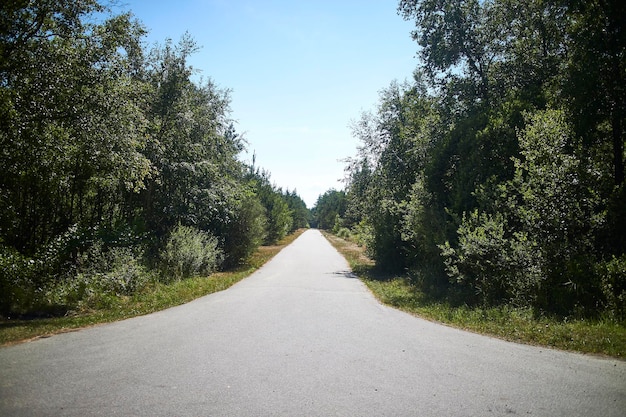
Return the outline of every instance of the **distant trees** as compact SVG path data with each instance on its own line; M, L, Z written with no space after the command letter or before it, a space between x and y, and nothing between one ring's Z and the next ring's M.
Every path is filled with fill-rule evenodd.
M422 62L409 83L393 83L381 93L377 110L365 114L354 126L354 134L362 143L355 158L348 160L345 215L341 216L367 246L381 268L408 272L422 290L458 303L531 307L540 312L587 316L604 314L623 321L626 297L626 277L624 152L626 64L626 35L622 23L626 19L625 6L618 1L441 1L400 0L399 13L416 24L414 35Z
M330 190L318 197L316 204L311 212L312 222L313 227L330 230L337 226L341 226L342 218L345 214L346 208L346 195L344 191Z
M142 44L145 29L128 14L98 18L109 11L97 1L31 2L3 2L0 12L0 314L28 312L87 302L95 291L128 294L155 277L164 281L209 273L219 267L235 265L245 260L260 243L276 241L296 227L306 227L306 206L294 192L284 193L270 185L266 176L258 176L236 158L244 145L230 118L229 93L209 80L194 83L188 59L197 47L188 35L176 45L170 41L147 51Z
M247 176L248 183L258 197L262 207L265 220L264 233L264 242L271 245L281 239L289 233L301 228L309 228L308 218L309 213L305 203L295 192L283 191L270 182L270 174L263 170L257 169L254 165L249 168Z

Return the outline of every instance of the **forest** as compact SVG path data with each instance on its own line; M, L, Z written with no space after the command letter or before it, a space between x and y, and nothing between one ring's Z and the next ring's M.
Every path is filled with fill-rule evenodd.
M149 48L145 47L146 28L130 14L115 15L97 0L67 1L2 1L0 16L0 317L63 314L100 296L130 296L149 282L169 282L240 265L260 244L271 244L297 228L308 227L309 210L295 191L283 191L271 182L270 174L259 167L246 165L237 158L247 142L235 129L229 106L229 91L208 80L197 81L187 59L198 49L190 35Z
M346 160L345 191L330 190L319 198L314 209L317 225L363 244L382 272L407 274L414 286L431 297L448 300L452 304L474 306L511 306L558 317L602 318L623 323L626 318L626 200L624 135L626 127L626 3L614 0L400 0L397 13L416 25L411 35L416 44L418 67L407 82L394 81L380 93L378 104L353 123L353 133L360 144L354 155Z

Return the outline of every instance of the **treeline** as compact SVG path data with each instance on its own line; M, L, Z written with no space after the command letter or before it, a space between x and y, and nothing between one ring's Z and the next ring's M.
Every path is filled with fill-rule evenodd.
M376 111L365 113L354 125L354 133L361 143L356 156L348 160L345 207L320 226L350 233L364 242L379 267L393 271L407 271L416 286L431 296L445 298L454 303L489 306L504 305L534 309L538 314L625 319L626 309L626 193L624 177L624 135L626 127L626 3L619 1L533 0L521 2L510 0L451 0L433 1L401 0L398 13L417 25L412 35L419 46L420 64L411 82L393 83L381 93ZM341 194L335 191L318 199L316 212L331 212Z
M67 310L102 294L127 295L139 290L146 282L174 280L241 264L260 244L274 242L297 228L307 227L308 210L296 192L284 192L270 182L269 175L236 159L244 147L244 139L236 132L229 111L229 93L209 80L194 82L188 58L198 49L189 36L147 50L144 44L145 29L129 14L113 15L96 0L52 2L41 0L26 2L2 2L0 14L0 315Z
M328 230L336 230L341 224L341 216L345 213L347 206L346 193L343 191L339 191L332 189L319 196L314 207L311 210L311 226L316 228Z

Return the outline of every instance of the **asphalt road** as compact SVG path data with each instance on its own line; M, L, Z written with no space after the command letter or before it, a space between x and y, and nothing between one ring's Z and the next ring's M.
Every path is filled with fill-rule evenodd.
M434 324L379 304L360 281L351 277L346 262L317 231L311 229L252 276L232 288L162 312L0 349L0 416L438 416L620 416L626 416L626 362L562 352L506 342Z

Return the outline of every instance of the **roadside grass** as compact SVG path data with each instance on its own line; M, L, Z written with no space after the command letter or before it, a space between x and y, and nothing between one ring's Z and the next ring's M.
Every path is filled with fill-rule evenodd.
M520 309L507 306L488 308L461 306L453 306L444 300L438 300L428 297L411 283L407 277L382 275L376 271L374 262L364 255L364 249L355 244L328 233L324 232L325 236L336 249L346 258L352 269L382 303L435 322L466 330L500 338L510 341L584 353L604 355L622 359L626 358L626 326L607 320L560 319L553 317L536 317L531 309Z
M99 299L95 308L76 311L63 317L39 318L30 320L16 319L0 319L0 346L16 343L39 337L45 337L103 323L112 322L155 312L186 303L200 297L226 289L252 274L303 233L306 229L301 229L286 237L275 245L259 247L246 263L231 271L215 273L207 277L198 277L181 280L166 284L155 282L148 285L141 291L131 296L104 296Z

